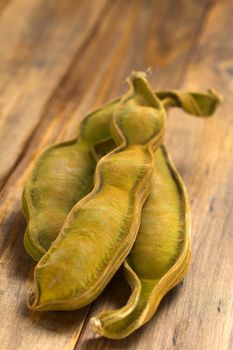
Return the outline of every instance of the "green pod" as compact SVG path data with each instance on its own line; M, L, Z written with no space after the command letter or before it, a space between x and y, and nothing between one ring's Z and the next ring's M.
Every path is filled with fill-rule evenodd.
M114 339L120 339L126 337L149 320L154 314L163 296L172 288L182 280L188 269L190 261L190 211L185 187L166 150L164 146L156 151L154 176L150 195L144 205L141 220L140 228L134 245L129 255L124 263L124 272L127 282L131 285L132 293L126 305L118 310L104 311L97 317L93 318L91 322L95 332L103 336Z
M61 229L66 217L74 205L90 191L93 185L93 179L96 163L92 156L93 150L93 145L100 144L98 151L102 156L111 150L116 146L113 142L109 144L110 130L110 126L114 110L119 102L120 98L117 98L106 105L88 114L81 123L79 130L79 139L77 139L55 145L47 149L39 156L27 181L25 187L23 194L22 203L24 213L28 222L24 238L24 244L27 251L34 259L38 261L50 247L51 243L55 240ZM156 93L159 98L166 109L173 107L181 107L188 113L195 115L211 115L215 109L219 101L216 94L210 91L206 93L189 93L174 90L170 91L160 91ZM102 142L105 138L107 142ZM94 151L95 159L96 155Z
M28 253L37 261L43 256L57 236L61 229L67 215L73 206L82 198L91 191L93 184L93 178L96 162L92 154L93 145L109 136L109 126L115 106L115 100L111 103L89 114L81 123L79 130L79 138L50 147L41 154L36 162L24 188L22 202L23 211L28 222L24 237L24 245Z
M186 189L165 147L161 146L156 152L155 160L154 175L150 194L142 210L141 223L136 240L129 255L123 265L124 275L132 290L131 295L126 305L117 310L102 311L98 316L91 319L93 330L100 335L112 339L121 339L129 335L151 319L164 295L183 279L189 268L191 255L190 244L190 211ZM214 112L220 101L219 97L211 91L207 94L173 92L157 93L166 109L173 106L182 107L187 113L199 116L209 116Z
M162 144L166 121L166 113L160 101L154 94L142 73L133 73L129 79L130 90L120 101L114 113L112 125L112 132L118 147L101 159L98 163L96 168L93 191L76 204L69 213L57 238L36 266L34 274L34 289L28 294L28 307L34 310L68 310L80 308L88 304L98 296L126 258L135 240L140 223L141 210L144 203L149 194L154 165L154 150ZM144 133L141 131L142 124Z

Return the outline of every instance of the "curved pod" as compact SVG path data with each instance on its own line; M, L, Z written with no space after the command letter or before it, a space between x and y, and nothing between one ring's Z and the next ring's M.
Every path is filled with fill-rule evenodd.
M99 334L112 339L118 339L126 337L149 320L154 314L163 296L172 288L182 280L188 269L190 262L190 211L185 187L181 179L164 146L163 146L156 152L155 163L155 169L151 193L146 202L143 209L140 228L134 245L129 255L124 263L124 272L126 279L131 286L132 292L127 304L119 310L104 311L97 317L92 319L92 324L95 331Z
M79 139L72 140L64 143L57 144L47 149L39 156L27 181L23 193L22 204L24 213L28 222L24 237L24 245L29 255L38 261L46 252L59 233L67 215L73 206L82 198L90 192L93 186L93 177L95 170L96 163L91 151L94 144L99 141L104 139L109 136L109 126L115 106L115 100L111 103L87 115L80 125L79 132Z

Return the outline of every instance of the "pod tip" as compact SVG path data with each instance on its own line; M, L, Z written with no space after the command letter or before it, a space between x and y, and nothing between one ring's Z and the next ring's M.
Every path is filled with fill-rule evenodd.
M208 89L208 92L215 97L215 100L216 98L218 104L222 103L224 99L223 96L224 95L219 94L216 90L212 89Z
M148 67L146 71L132 71L129 77L126 81L129 83L134 81L134 80L139 78L145 80L151 75L152 71L151 67Z
M101 336L103 335L103 331L102 324L99 318L97 317L92 317L90 320L91 327L93 331L96 336Z

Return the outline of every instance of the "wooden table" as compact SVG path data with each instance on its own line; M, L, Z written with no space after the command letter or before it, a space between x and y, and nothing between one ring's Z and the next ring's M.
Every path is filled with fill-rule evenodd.
M191 0L186 1L120 0L65 0L0 0L0 216L1 220L0 249L0 350L31 350L64 349L105 350L109 349L156 350L180 349L189 350L233 350L233 185L233 38L233 1ZM184 281L164 298L154 318L145 326L124 340L118 341L94 338L89 325L89 318L103 309L117 307L127 300L129 291L120 273L115 278L103 294L89 307L73 312L32 313L26 309L25 294L30 284L35 264L26 253L22 243L25 226L21 208L21 192L35 158L41 150L55 142L68 139L74 136L79 122L89 110L122 93L126 88L123 82L131 70L145 70L152 66L151 83L155 89L169 88L198 89L214 88L224 96L224 102L213 118L206 120L189 117L179 111L171 112L166 142L170 148L174 160L187 186L192 206L192 267Z

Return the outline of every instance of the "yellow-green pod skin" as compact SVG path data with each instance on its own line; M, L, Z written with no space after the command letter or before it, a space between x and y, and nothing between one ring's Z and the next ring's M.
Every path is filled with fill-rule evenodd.
M82 122L79 131L79 138L68 142L58 144L51 147L46 150L39 156L27 181L23 192L22 205L25 216L28 222L24 237L24 245L28 253L37 261L43 256L57 236L61 229L67 215L73 206L82 198L91 191L93 184L93 178L95 170L96 162L92 154L93 145L109 136L109 127L115 106L115 100L111 103L89 114Z
M119 146L100 160L96 168L94 187L91 193L79 201L70 211L58 236L48 251L41 259L35 269L34 278L34 288L28 297L28 307L34 310L68 310L80 308L90 303L98 296L126 258L135 240L140 223L141 210L144 203L149 194L154 165L154 154L153 150L161 144L166 124L166 113L162 105L153 93L144 76L139 73L133 73L130 79L130 90L119 103L114 114L112 129L115 141ZM143 125L143 133L140 131Z
M129 255L124 263L124 270L125 276L132 289L132 293L126 305L118 310L104 311L97 317L92 319L92 325L97 333L108 338L119 339L126 337L149 320L154 314L163 296L183 279L189 267L190 261L190 211L185 187L164 146L156 151L154 176L152 184L151 192L143 208L140 228L134 245Z

